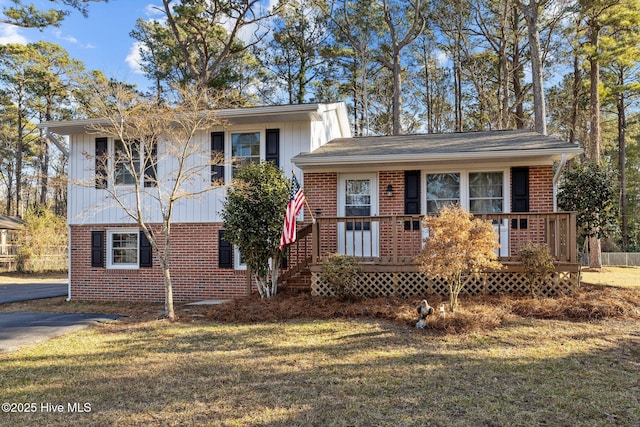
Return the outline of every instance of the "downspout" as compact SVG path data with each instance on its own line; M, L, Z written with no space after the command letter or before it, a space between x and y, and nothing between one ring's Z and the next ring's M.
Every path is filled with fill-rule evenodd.
M67 259L68 268L67 266L68 272L68 295L66 299L67 303L71 301L71 229L69 225L68 226L68 261Z
M560 177L565 166L567 162L567 154L562 152L560 163L553 178L553 212L557 212L558 207L557 206L557 187Z

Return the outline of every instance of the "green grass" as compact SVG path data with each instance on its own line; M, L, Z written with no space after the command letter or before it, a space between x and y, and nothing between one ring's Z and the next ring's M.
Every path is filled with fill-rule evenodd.
M490 332L480 332L459 336L438 336L392 323L360 320L302 321L237 325L209 323L171 324L162 320L101 325L13 353L0 355L0 390L2 402L37 402L39 411L31 414L0 413L0 425L188 426L373 426L564 425L569 426L640 425L639 340L636 323L616 321L580 323L520 319ZM90 413L47 413L40 411L40 404L48 402L66 407L69 402L91 403Z
M587 269L581 273L582 282L597 285L613 286L627 288L640 288L640 268L636 267L613 267L607 266L599 271L591 271Z

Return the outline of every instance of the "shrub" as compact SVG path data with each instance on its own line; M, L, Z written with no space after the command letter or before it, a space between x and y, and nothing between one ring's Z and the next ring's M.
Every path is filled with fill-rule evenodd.
M464 276L471 274L478 275L483 269L496 268L501 268L501 264L496 261L497 257L495 251L499 246L496 233L491 223L477 218L458 205L442 207L438 216L427 216L422 220L429 231L429 236L424 239L424 247L415 260L421 271L429 275L442 277L448 283L450 300L450 309L453 313L458 305L458 296L464 285Z
M332 254L324 260L322 267L321 278L322 282L326 283L334 292L339 299L350 300L355 298L354 286L358 276L362 270L359 262L357 258L352 256L339 254Z
M67 267L67 256L68 238L65 218L57 215L48 207L40 205L30 206L24 215L24 228L19 239L19 248L16 259L18 272L66 271Z
M532 297L537 298L540 292L540 288L545 282L551 278L551 273L555 272L554 260L550 252L548 245L540 243L527 242L519 251L519 258L522 263L525 276L529 284L530 293Z

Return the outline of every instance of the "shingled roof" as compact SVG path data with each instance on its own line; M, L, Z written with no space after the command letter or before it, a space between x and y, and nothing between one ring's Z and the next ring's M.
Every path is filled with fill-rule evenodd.
M0 229L6 229L13 230L22 228L24 223L23 220L18 217L2 216L0 216Z
M494 131L440 134L425 134L345 138L335 139L309 153L302 153L293 158L293 162L301 168L325 165L336 165L386 163L412 163L449 160L484 160L512 158L544 158L548 160L559 160L563 154L570 158L580 154L582 150L578 145L566 142L554 137L546 136L530 131L513 130L509 131Z

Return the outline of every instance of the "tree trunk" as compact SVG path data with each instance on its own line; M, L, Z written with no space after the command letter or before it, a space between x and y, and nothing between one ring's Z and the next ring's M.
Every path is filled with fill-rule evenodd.
M599 163L601 159L600 150L601 132L600 109L600 101L599 92L600 74L599 59L597 56L599 48L599 29L592 27L590 29L590 43L595 52L589 57L590 67L590 137L589 158L592 162ZM601 245L599 237L592 237L590 240L590 268L600 269L602 267L600 258L601 252Z
M534 104L534 115L535 119L534 124L535 131L546 136L546 106L545 106L543 69L538 24L538 14L539 2L535 0L530 0L528 5L518 2L527 22L528 34L531 56L532 80L532 84Z
M590 145L588 154L591 161L598 163L600 162L601 121L600 120L600 102L599 93L600 73L599 60L597 56L599 40L599 31L596 29L591 29L590 42L596 53L589 57L590 67Z
M512 31L514 35L512 59L512 83L515 101L515 123L517 129L524 129L525 125L524 109L523 102L525 98L522 85L521 78L522 73L521 71L523 66L520 60L520 43L518 31L519 25L519 17L517 12L518 8L514 6L512 21Z
M626 180L626 124L625 99L624 92L621 88L621 90L617 97L618 127L618 141L619 151L618 155L619 171L620 199L621 230L622 250L626 251L628 244L628 232L627 209ZM624 71L620 70L618 83L622 89L624 82Z
M22 198L21 194L22 188L22 170L23 144L24 133L23 124L22 104L18 103L18 108L17 129L18 133L17 138L17 144L15 156L15 189L16 187L15 196L16 203L15 210L15 215L20 217L22 213L21 210ZM7 215L12 215L9 211Z
M169 266L165 263L162 263L162 267L164 283L165 287L165 314L170 321L175 321L176 319L174 308L173 296L172 287L172 283Z
M393 61L393 101L392 110L393 120L392 129L393 135L398 135L402 134L402 99L401 94L402 86L401 75L402 69L400 61L400 53L395 51Z
M574 50L573 63L573 74L572 97L572 103L571 118L569 138L569 142L574 143L576 142L576 137L577 125L579 106L579 96L580 92L581 76L580 63L579 56L577 50Z
M458 59L454 59L454 77L455 109L455 132L462 132L462 95L461 70L460 57L456 58Z
M589 237L589 267L595 269L602 269L601 256L601 243L599 237Z

